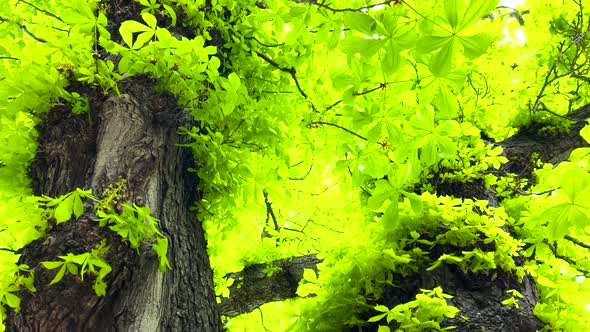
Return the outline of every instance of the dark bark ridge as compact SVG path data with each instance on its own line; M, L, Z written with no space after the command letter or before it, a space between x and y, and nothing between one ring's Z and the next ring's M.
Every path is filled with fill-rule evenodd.
M190 151L177 146L184 139L176 133L179 123L159 123L153 115L159 112L179 112L175 99L168 94L157 92L153 81L138 76L120 84L122 96L112 96L101 104L92 105L97 114L94 128L85 120L65 113L40 132L40 151L31 167L35 193L57 196L78 188L91 188L97 196L109 185L123 178L127 180L128 202L150 207L153 216L160 219L159 228L169 240L168 257L173 268L165 273L159 271L157 258L148 245L140 247L140 257L108 229L100 229L89 206L80 219L49 228L45 237L32 243L22 250L21 263L28 264L36 274L36 293L21 292L22 304L20 314L11 313L7 323L8 331L157 331L221 331L221 325L213 291L212 276L203 231L191 209L195 199L196 178L187 169L193 163ZM41 261L58 260L56 256L89 251L102 241L106 239L111 248L104 257L114 270L105 278L108 285L106 298L97 297L91 287L92 280L80 280L70 274L57 284L48 286L56 271L48 271L41 265Z
M263 304L270 302L283 300L296 297L296 293L299 283L303 276L303 270L307 268L312 269L317 272L317 264L321 262L313 255L296 257L285 260L274 261L271 266L280 268L280 271L269 276L262 271L266 268L266 264L258 264L249 266L239 273L228 274L226 277L235 279L234 284L230 288L230 298L223 298L219 306L222 315L231 317L250 312Z

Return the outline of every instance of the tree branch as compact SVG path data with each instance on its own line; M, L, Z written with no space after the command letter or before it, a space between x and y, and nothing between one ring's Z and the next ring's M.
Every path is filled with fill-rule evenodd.
M347 132L362 139L366 141L368 141L368 139L350 130L338 125L321 121L318 121L310 123L305 127L312 128L317 128L321 126L332 126L338 128Z
M269 223L269 217L272 218L274 225L275 230L279 233L279 228L276 216L272 208L272 206L268 198L268 192L264 189L263 188L263 193L265 201L267 212L266 224L268 225Z
M22 31L36 41L39 42L43 43L47 43L47 41L41 38L37 37L30 32L25 25L18 23L8 18L2 17L0 15L0 22L9 22L15 24L20 27Z
M284 45L284 43L276 44L271 45L263 43L260 41L255 37L243 37L247 40L253 40L260 44L260 45L271 48L275 47L279 47Z
M296 69L293 67L289 68L281 66L269 57L257 51L256 54L261 58L279 70L290 74L294 81L301 95L307 100L308 100L314 112L318 112L315 106L311 101L308 96L303 90L300 85L298 79L296 75Z
M349 8L333 8L323 3L318 3L317 0L295 0L295 2L300 3L306 3L320 7L329 10L333 12L361 12L362 10L366 10L371 8L393 4L401 4L401 0L391 0L380 3L370 5L366 5L362 7L357 9Z
M590 249L590 245L582 242L579 240L568 235L567 234L564 238L583 248L588 249Z
M20 1L21 2L28 5L45 14L60 21L61 22L63 22L63 20L58 16L48 11L42 9L24 0L18 0L17 5Z
M299 283L303 276L304 268L312 269L317 272L317 265L321 261L314 255L295 257L288 259L275 261L269 265L281 268L281 271L270 276L268 276L262 271L267 268L267 264L259 264L246 267L243 271L226 275L226 278L232 278L236 280L230 288L230 297L222 299L219 308L222 315L233 317L245 313L250 312L265 303L283 300L296 297L296 293Z

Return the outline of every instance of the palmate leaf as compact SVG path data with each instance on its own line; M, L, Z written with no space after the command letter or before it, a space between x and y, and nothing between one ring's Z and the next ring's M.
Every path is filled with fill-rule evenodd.
M463 14L465 1L461 0L445 0L445 16L448 23L451 27L453 31L447 31L439 29L435 29L432 33L421 38L417 45L416 51L421 54L430 53L436 51L431 57L429 63L429 70L437 77L444 77L451 73L452 69L454 55L458 50L459 43L463 46L464 54L468 59L474 59L482 55L490 47L492 40L488 33L480 33L475 35L469 36L459 33L472 25L495 8L498 2L497 0L476 0L470 1L469 6Z
M410 118L410 125L414 131L415 135L415 146L421 149L420 160L428 165L432 164L439 158L446 158L456 155L456 144L448 137L456 135L460 128L456 122L452 121L444 121L435 127L434 118L434 110L430 104L418 110L415 115Z
M54 207L53 215L58 225L59 224L69 220L73 213L77 220L84 212L84 206L81 198L91 196L91 190L82 190L78 188L74 191L60 196L56 198L52 198L47 196L43 196L35 198L43 205L49 208Z
M548 236L549 240L555 240L562 239L569 232L571 227L575 226L579 229L583 229L590 224L590 176L584 169L577 167L572 167L560 177L561 189L557 190L554 198L559 204L550 207L541 214L541 220L548 221Z
M157 22L156 18L152 15L148 13L143 13L142 16L143 20L148 24L147 26L140 23L136 21L130 21L132 20L122 22L119 31L122 37L124 42L130 47L134 49L140 48L154 36L156 32L157 28ZM133 43L133 33L140 33L136 39Z
M573 226L574 222L584 225L589 225L589 219L585 212L580 209L575 205L570 203L563 203L552 207L543 212L541 218L544 220L549 220L548 229L548 239L552 241L561 239L568 234L571 226Z
M585 203L590 203L590 197L587 189L590 184L590 176L588 172L578 167L573 167L560 177L560 180L562 192L566 194L570 202L575 203L579 203L579 200L581 200Z

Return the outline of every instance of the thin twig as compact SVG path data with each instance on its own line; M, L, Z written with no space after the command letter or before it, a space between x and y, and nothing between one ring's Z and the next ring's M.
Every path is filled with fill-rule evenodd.
M18 0L17 5L19 1L26 4L45 14L58 20L61 22L63 22L63 20L58 16L52 13L42 9L24 0Z
M271 48L274 47L278 47L286 45L283 43L271 45L263 43L260 41L255 37L245 37L245 39L249 40L253 40L259 43L260 45Z
M319 3L315 0L299 0L298 3L307 3L329 10L333 12L361 12L361 11L370 9L375 7L388 5L393 4L400 4L402 0L391 0L380 3L370 5L366 5L362 7L357 9L349 8L333 8L328 5L321 3Z
M25 25L18 23L8 18L2 17L0 17L0 21L3 22L8 22L13 23L20 27L22 31L33 39L38 42L45 43L47 43L47 41L34 35L27 29Z
M307 173L302 177L298 178L291 178L290 176L289 180L305 180L305 179L310 173L312 169L313 165L314 164L312 164L309 169Z
M321 126L332 126L338 128L347 132L362 139L366 141L368 141L368 139L350 130L338 125L321 121L318 121L310 123L305 127L312 128L317 128Z
M557 253L557 248L556 244L551 245L550 243L549 246L551 250L555 257L564 261L571 265L574 268L578 271L584 273L586 277L590 276L590 271L589 271L579 268L577 262L572 259L566 256L561 255Z
M274 212L268 198L268 192L264 189L263 188L263 193L265 201L267 212L266 224L268 225L269 223L269 217L272 218L272 219L274 223L274 227L277 232L280 230L278 224L275 213Z
M308 97L306 93L303 90L300 85L296 75L296 71L294 67L289 68L281 66L269 57L257 51L256 54L261 58L276 68L282 71L290 74L294 81L300 93L310 104L314 112L318 112L315 106Z
M564 235L566 236L564 238L568 240L581 247L588 249L590 249L590 245L582 242L579 240L568 235Z

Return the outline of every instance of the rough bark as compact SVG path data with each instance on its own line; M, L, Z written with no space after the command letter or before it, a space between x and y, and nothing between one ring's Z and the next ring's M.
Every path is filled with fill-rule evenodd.
M281 270L269 277L262 271L266 268L266 264L259 264L246 267L242 272L229 274L226 277L236 280L230 288L230 298L223 298L219 306L222 315L231 317L250 312L265 303L283 300L296 297L296 293L299 283L302 278L304 269L308 268L317 271L317 264L321 261L313 255L308 256L294 257L290 259L275 261L270 265L281 268Z
M420 289L432 289L440 285L444 292L454 297L448 303L460 309L460 314L456 318L445 321L444 326L457 326L457 331L501 331L528 332L543 328L544 324L534 316L533 310L538 298L535 285L531 278L527 276L520 283L514 275L500 270L487 273L469 274L459 270L456 266L444 264L432 271L423 270L410 276L394 275L394 286L385 286L383 296L372 304L386 305L391 308L399 304L414 300ZM266 266L262 264L251 266L238 273L234 273L227 276L243 281L230 286L230 298L224 299L220 305L221 313L230 317L249 312L265 303L296 297L297 286L302 277L303 269L307 268L317 270L317 265L320 261L315 256L311 255L273 262L273 266L282 267L282 272L268 278L262 271ZM500 303L507 298L506 292L510 289L517 290L525 297L519 301L519 308L512 308ZM377 331L379 323L369 323L362 327L362 331ZM379 312L367 312L363 318L367 320ZM390 325L394 331L397 327L394 323ZM469 320L461 319L468 316Z
M165 273L159 272L157 259L148 244L140 248L140 256L109 230L99 228L89 205L83 218L48 228L47 236L24 248L21 260L32 268L36 276L37 293L22 292L22 308L19 314L10 314L7 324L10 331L220 331L222 327L213 291L212 276L202 227L190 210L195 200L196 178L186 170L191 164L192 156L189 150L176 146L182 139L177 133L177 126L191 117L182 115L177 108L175 99L166 94L156 92L152 81L142 78L137 78L121 85L122 95L111 97L94 105L98 115L94 125L90 125L87 118L73 116L64 111L56 111L40 130L40 148L31 168L35 193L57 196L79 187L90 188L98 195L109 185L123 178L127 180L127 194L125 198L128 202L148 206L154 216L160 219L159 228L169 240L168 257L173 269ZM84 280L68 275L57 285L48 286L56 271L46 271L40 261L57 260L57 255L89 251L103 239L111 246L105 258L112 266L113 270L106 280L109 286L106 297L98 298L91 287L92 280Z
M545 325L532 313L538 298L534 282L528 275L520 283L514 275L501 271L473 274L463 272L455 266L443 264L435 270L431 271L424 270L410 276L399 276L394 278L395 286L385 286L383 297L377 302L391 308L402 303L414 300L416 295L420 293L420 289L432 289L440 285L445 293L454 297L446 302L461 310L454 319L445 319L442 326L456 326L456 331L469 332L492 331L515 332L526 332L540 330ZM512 308L500 303L508 297L505 291L510 289L518 290L525 298L519 300L519 308ZM369 323L363 327L363 331L377 331L380 323ZM366 314L367 319L380 313L374 311ZM390 327L394 330L398 327L393 321Z

